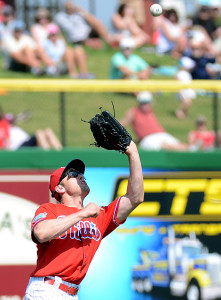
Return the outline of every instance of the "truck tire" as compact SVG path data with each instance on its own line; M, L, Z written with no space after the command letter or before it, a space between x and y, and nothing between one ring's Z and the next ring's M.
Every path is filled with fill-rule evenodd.
M190 282L187 289L186 295L186 299L189 300L201 300L201 296L200 289L198 282L195 280L194 280Z
M152 288L153 288L152 282L150 281L149 277L145 277L143 281L144 292L147 293L151 292Z
M136 280L136 291L141 294L142 293L144 293L144 288L143 279L140 278Z

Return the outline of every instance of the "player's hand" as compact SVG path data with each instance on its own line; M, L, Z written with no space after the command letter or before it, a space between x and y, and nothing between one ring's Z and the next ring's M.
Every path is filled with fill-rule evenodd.
M99 214L101 210L105 210L103 208L92 202L88 204L83 210L84 214L84 218L92 217L96 218Z

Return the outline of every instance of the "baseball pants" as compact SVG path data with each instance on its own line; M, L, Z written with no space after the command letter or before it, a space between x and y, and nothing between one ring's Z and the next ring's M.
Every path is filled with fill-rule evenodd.
M62 282L61 278L57 277L55 277L55 284L53 285L48 284L44 281L44 277L31 277L28 284L25 295L24 300L52 300L50 299L57 300L78 300L78 295L70 295L63 291L58 288L59 284ZM76 285L72 285L69 283L70 286L77 287Z

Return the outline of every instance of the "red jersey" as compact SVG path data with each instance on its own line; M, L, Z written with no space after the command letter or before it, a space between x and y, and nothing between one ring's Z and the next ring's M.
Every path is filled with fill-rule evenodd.
M153 110L150 110L146 112L141 111L138 107L136 107L134 108L133 127L134 131L136 134L140 142L144 137L145 137L151 134L153 134L161 132L165 132L164 128L161 126L154 113Z
M58 276L71 283L80 284L86 274L90 264L103 238L113 231L119 225L116 220L120 199L120 198L114 201L103 209L97 218L91 218L83 219L73 226L62 235L50 241L39 244L32 233L32 240L37 244L37 267L31 275L33 277ZM32 232L35 226L40 222L44 220L61 218L79 211L79 209L59 204L48 203L42 205L38 208L32 221Z
M6 119L2 119L1 121L0 119L0 147L1 149L6 147L7 145L7 141L9 138L9 130L10 126L7 120Z
M191 132L191 136L195 144L200 143L202 144L201 147L204 150L208 149L213 147L215 142L215 133L212 131L198 131L196 130Z

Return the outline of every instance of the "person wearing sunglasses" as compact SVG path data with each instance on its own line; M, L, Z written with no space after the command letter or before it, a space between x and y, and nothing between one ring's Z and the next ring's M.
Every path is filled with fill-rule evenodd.
M37 245L37 264L35 270L32 272L25 296L25 300L36 299L36 292L41 299L78 299L78 292L80 284L86 275L91 262L103 238L109 234L119 226L124 223L129 214L140 204L144 201L144 193L142 168L137 148L135 143L132 140L125 153L128 157L130 174L129 174L127 190L126 194L116 199L108 205L101 207L92 202L84 206L84 199L89 194L90 190L84 175L85 171L85 163L79 159L72 160L66 167L62 167L53 172L50 178L49 188L52 196L57 200L57 203L47 203L40 206L37 210L31 224L32 230L32 239Z

